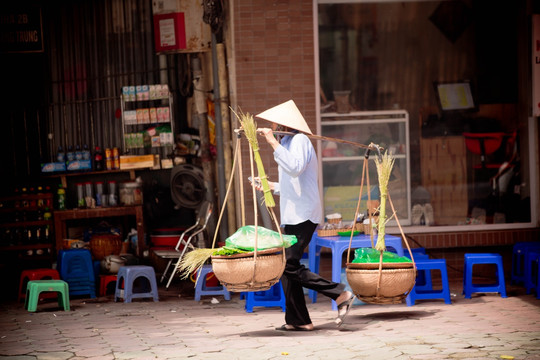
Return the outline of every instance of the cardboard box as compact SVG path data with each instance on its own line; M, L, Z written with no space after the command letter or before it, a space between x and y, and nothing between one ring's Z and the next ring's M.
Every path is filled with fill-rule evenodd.
M62 172L66 171L66 164L63 162L54 162L50 163L46 163L42 164L41 168L41 172L43 173Z
M154 167L154 155L121 155L120 158L120 169L124 170L128 169L149 168Z
M91 170L92 168L91 160L76 160L74 161L69 161L67 164L67 170L70 171L76 171Z

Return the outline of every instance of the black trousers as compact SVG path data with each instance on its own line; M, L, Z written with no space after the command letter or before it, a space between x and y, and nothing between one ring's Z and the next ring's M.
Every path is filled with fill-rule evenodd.
M295 225L285 225L283 233L290 235L296 235L298 242L286 250L286 266L281 280L286 298L286 310L285 319L287 324L294 325L304 325L312 323L306 304L305 296L303 291L303 287L316 291L334 300L344 291L345 285L327 280L312 272L299 262L305 250L308 246L317 225L308 220L302 223Z

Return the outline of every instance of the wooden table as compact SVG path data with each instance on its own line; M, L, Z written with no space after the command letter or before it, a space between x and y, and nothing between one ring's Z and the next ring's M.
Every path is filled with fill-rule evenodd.
M67 226L66 222L70 220L75 220L97 218L135 216L136 220L137 240L137 256L141 257L143 253L145 245L144 236L144 226L143 209L142 205L137 205L133 206L126 206L86 209L78 209L70 210L54 211L54 220L56 244L56 250L62 249L63 245L63 240L67 238Z

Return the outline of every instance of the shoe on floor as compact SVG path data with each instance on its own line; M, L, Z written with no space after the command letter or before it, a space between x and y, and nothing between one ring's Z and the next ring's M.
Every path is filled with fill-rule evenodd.
M338 327L342 325L346 316L347 316L350 310L355 299L355 295L351 293L350 292L350 297L339 304L338 305L338 316L335 320L335 324L336 323Z
M284 324L280 327L275 328L275 330L282 331L312 331L315 329L312 327L306 327L309 325L304 325L302 326L298 325Z

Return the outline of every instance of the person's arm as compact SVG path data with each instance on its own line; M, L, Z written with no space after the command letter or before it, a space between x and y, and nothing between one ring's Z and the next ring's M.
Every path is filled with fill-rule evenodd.
M268 144L272 147L275 152L278 148L282 147L279 142L274 135L273 130L270 128L259 128L258 127L257 132L263 135ZM268 181L270 188L276 196L280 194L280 189L279 182L272 182ZM257 190L262 191L262 187L256 187Z
M295 134L290 140L290 146L285 147L281 146L277 147L274 152L274 159L282 169L285 172L292 177L297 177L303 173L314 155L314 149L308 137L303 134Z
M260 177L255 177L255 180L259 180L253 183L252 181L252 185L256 188L255 189L259 191L263 191L263 188L261 183L260 182ZM268 181L268 182L270 189L270 190L275 191L277 187L278 190L279 188L279 183L270 181Z
M258 132L262 134L267 142L272 147L274 151L280 146L279 142L276 138L273 133L273 130L270 128L258 128L257 131Z

